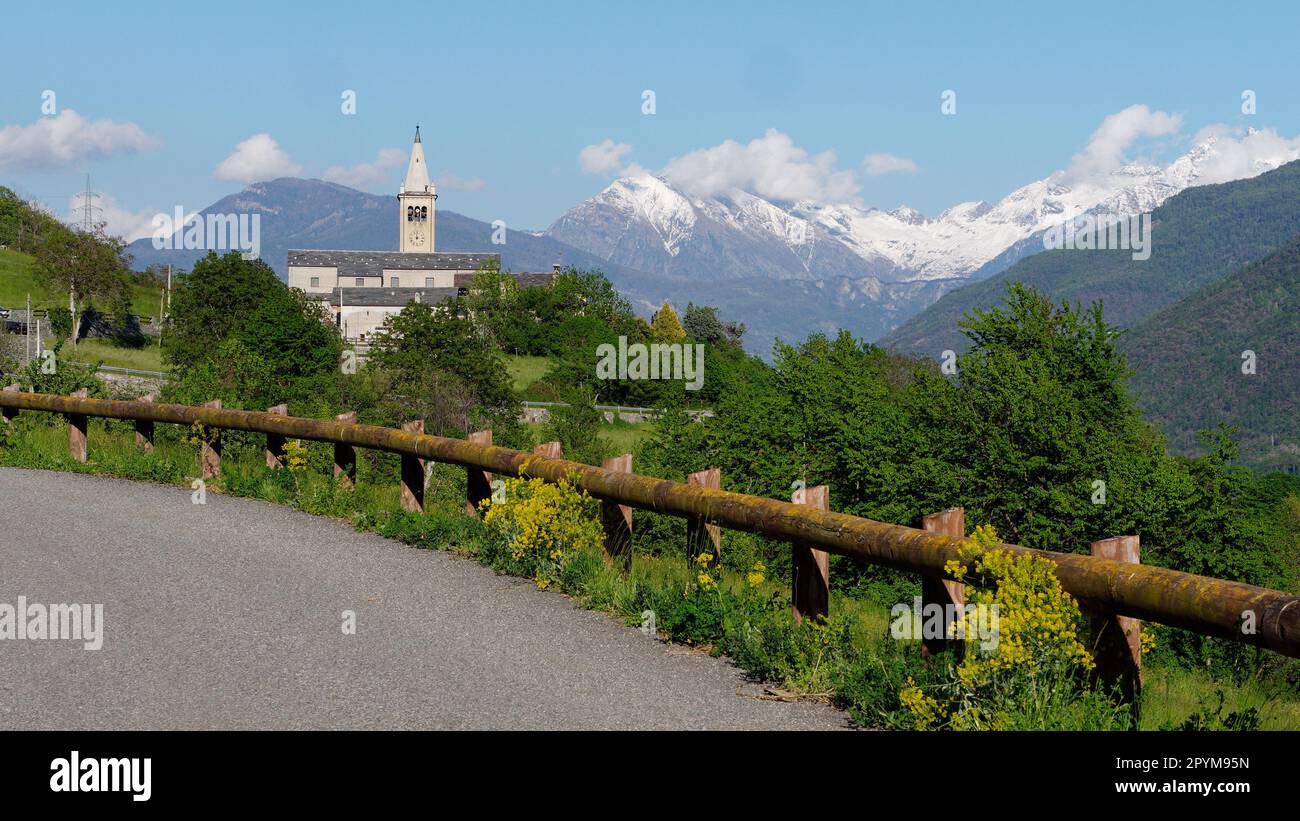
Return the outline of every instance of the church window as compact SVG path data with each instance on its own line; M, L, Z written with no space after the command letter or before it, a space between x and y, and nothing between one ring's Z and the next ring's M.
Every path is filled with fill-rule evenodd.
M318 288L320 285L320 277L310 277L310 287L314 288Z
M361 277L357 277L355 280L355 287L363 287L365 284L365 280Z
M391 287L400 287L400 281L398 277L391 277Z

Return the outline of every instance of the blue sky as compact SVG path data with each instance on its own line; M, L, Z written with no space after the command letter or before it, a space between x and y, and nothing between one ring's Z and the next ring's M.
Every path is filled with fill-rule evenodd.
M523 229L542 229L569 207L600 190L628 162L656 171L675 158L731 140L747 143L774 129L810 156L823 155L823 170L845 173L860 202L889 209L905 203L931 215L959 201L999 199L1018 186L1068 166L1106 117L1136 103L1182 117L1178 131L1124 146L1126 154L1171 159L1206 125L1270 127L1289 140L1300 133L1300 52L1294 41L1300 16L1293 6L1157 3L1102 6L868 3L388 3L23 3L6 7L0 88L0 182L64 211L87 174L121 219L181 207L194 210L243 187L238 166L215 173L241 142L264 133L280 148L269 167L300 168L299 176L333 175L380 193L394 192L406 163L356 170L390 148L407 149L415 122L421 123L430 169L444 177L438 206ZM583 171L578 152L605 139L628 146L602 174ZM70 115L61 125L87 131L57 152L42 143L41 121ZM863 159L876 153L909 161L892 173L868 174ZM957 91L957 114L940 114L940 94ZM356 91L357 114L341 113L341 92ZM1257 114L1242 114L1241 93L1256 92ZM55 117L42 114L42 92L56 92ZM642 91L655 91L656 114L642 115Z

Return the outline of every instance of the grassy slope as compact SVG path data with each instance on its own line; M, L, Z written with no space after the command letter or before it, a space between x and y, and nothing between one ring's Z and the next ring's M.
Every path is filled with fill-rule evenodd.
M160 354L156 342L152 340L142 348L135 349L116 346L106 340L98 339L81 339L74 349L71 345L65 345L62 349L60 355L75 361L141 370L159 371L163 370Z
M27 294L31 295L33 308L67 308L68 297L66 293L50 292L36 284L32 269L33 261L31 257L10 249L0 250L0 307L25 309ZM132 311L142 316L156 316L159 306L159 290L141 286L132 286Z
M518 393L522 393L532 384L542 378L550 366L550 361L548 357L507 355L505 359L507 369L513 381L514 390Z
M1299 237L1266 258L1228 276L1152 316L1120 339L1135 374L1131 384L1147 414L1164 426L1173 446L1181 450L1195 450L1194 432L1224 423L1240 427L1243 462L1279 467L1300 465L1300 294L1300 241ZM1256 354L1256 374L1242 374L1242 353L1250 349Z
M652 432L652 423L633 423L621 422L602 424L599 436L609 442L617 453L632 453L639 444L649 438ZM544 425L539 423L535 423L527 426L540 436Z
M954 290L879 341L881 345L937 358L944 349L962 350L968 345L958 326L963 316L975 308L986 309L1003 301L1006 282L1024 281L1056 298L1085 303L1103 299L1107 320L1124 327L1132 326L1165 307L1278 248L1300 233L1300 162L1295 162L1252 179L1188 189L1154 210L1152 217L1152 252L1149 260L1133 260L1129 251L1058 250L1033 255L994 277Z
M542 378L550 367L549 357L531 356L505 355L506 365L513 382L514 391L524 395L528 388ZM610 442L618 453L632 452L636 446L649 437L651 430L650 423L639 423L615 422L602 425L600 436ZM539 432L543 425L535 424L529 427Z

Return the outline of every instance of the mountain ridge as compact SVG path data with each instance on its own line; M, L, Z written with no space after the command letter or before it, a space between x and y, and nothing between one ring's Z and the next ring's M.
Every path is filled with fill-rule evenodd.
M1257 176L1226 183L1189 187L1152 211L1151 254L1148 260L1134 260L1128 250L1054 250L1030 255L991 277L955 288L879 340L884 347L936 357L943 350L963 350L968 344L958 325L971 310L989 308L1001 302L1007 282L1021 281L1039 288L1056 301L1065 300L1086 304L1101 299L1109 322L1126 328L1242 266L1266 256L1300 232L1300 160Z
M202 215L240 213L261 214L261 257L283 280L287 275L287 249L397 251L398 244L396 197L370 194L328 181L286 177L252 184L219 200L198 212ZM585 268L602 267L603 261L535 232L507 229L505 244L492 243L493 227L489 224L440 207L436 215L437 245L439 251L500 252L503 266L518 271L547 271L555 264ZM136 267L169 263L187 269L207 252L203 250L155 249L149 237L132 242L127 247ZM620 269L616 274L630 274Z
M768 200L740 189L694 197L688 185L675 185L664 176L642 171L616 179L602 191L565 212L544 233L605 260L652 273L683 277L707 271L717 279L742 279L758 276L797 280L839 276L871 276L890 281L974 277L1011 247L1033 250L1025 241L1065 221L1089 214L1131 215L1150 211L1175 194L1199 184L1220 149L1220 137L1210 136L1167 165L1129 163L1102 175L1061 171L1017 188L995 204L982 201L957 203L931 219L908 205L889 210L853 204ZM1275 168L1295 156L1256 158L1254 173Z

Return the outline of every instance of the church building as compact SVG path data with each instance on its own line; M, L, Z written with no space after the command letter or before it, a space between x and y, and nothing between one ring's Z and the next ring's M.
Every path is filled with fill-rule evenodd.
M430 178L417 126L406 175L397 195L398 252L290 249L287 253L287 285L303 290L310 297L327 302L345 339L364 342L371 337L389 315L399 312L411 301L439 303L464 292L474 274L487 266L499 267L499 254L435 251L436 189ZM552 274L516 274L522 285L545 285L553 278Z

